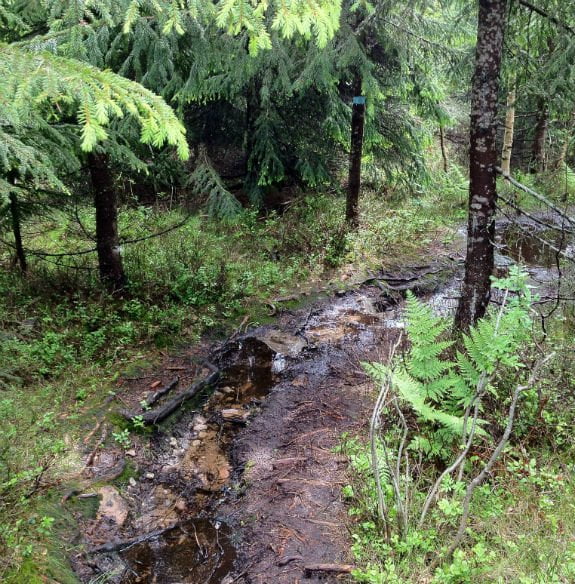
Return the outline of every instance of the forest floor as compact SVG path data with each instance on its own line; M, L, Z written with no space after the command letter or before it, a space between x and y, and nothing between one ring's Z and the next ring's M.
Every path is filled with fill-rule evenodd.
M28 492L46 495L22 525L42 536L37 555L31 555L16 538L12 547L26 558L12 582L42 582L25 570L62 570L51 581L63 583L194 583L253 584L351 580L353 533L358 519L348 516L352 502L343 496L357 478L349 468L348 438L366 440L369 415L375 398L375 387L363 372L361 361L384 361L403 328L402 301L405 290L411 289L445 316L456 304L464 254L464 229L426 223L422 220L408 238L402 230L394 235L406 245L382 246L385 239L366 240L360 248L382 263L371 271L355 267L368 263L360 261L323 273L329 281L300 282L273 295L252 298L243 321L224 329L225 310L198 343L185 336L186 344L170 351L132 342L134 354L121 352L113 373L102 378L97 390L87 383L79 367L75 376L59 377L36 395L37 409L45 414L36 423L36 409L29 414L38 428L35 440L61 436L62 450L45 452L50 471L29 480ZM557 280L557 255L536 240L502 224L503 237L497 244L507 256L497 259L504 274L510 259L531 263L530 276L540 292ZM206 377L214 382L188 399L161 423L147 424L145 419ZM29 448L28 431L15 425L10 440ZM402 223L393 216L378 228L387 235ZM405 581L425 581L426 576L410 572ZM146 306L133 303L141 319ZM164 394L150 407L141 404ZM169 330L170 316L166 311L165 330ZM44 411L47 398L53 412ZM68 558L76 573L69 574Z
M285 583L345 580L352 565L349 520L341 489L349 483L348 458L339 452L343 436L366 434L374 387L361 369L361 361L385 360L401 331L400 313L401 291L411 287L424 295L445 286L462 264L454 258L454 246L439 246L426 252L434 261L421 259L418 265L380 273L378 281L348 272L349 281L365 280L336 294L306 302L299 308L281 311L274 324L243 332L238 329L227 342L205 342L178 355L166 355L159 367L121 378L111 409L143 413L139 404L178 375L180 389L209 374L202 364L209 360L222 372L213 392L192 400L151 434L132 435L112 448L96 449L84 482L68 501L82 527L73 541L86 549L73 560L78 574L83 582L93 582L99 575L117 583ZM103 421L91 440L97 443L108 422ZM110 483L97 477L114 477ZM179 392L174 388L164 400Z
M71 542L81 551L74 559L75 570L83 582L141 583L280 584L351 581L349 571L353 568L351 522L341 489L350 484L349 461L341 447L347 436L367 436L369 415L374 402L374 387L361 368L361 361L386 361L404 326L401 313L403 291L410 289L427 300L442 314L453 308L462 270L463 236L446 244L438 242L423 251L417 263L392 267L368 276L344 270L348 290L303 296L299 307L278 310L285 299L269 305L278 313L273 324L251 328L245 322L225 341L206 340L177 354L163 354L161 364L119 378L115 395L101 415L102 422L90 436L85 480L64 503L74 512L80 528ZM212 387L189 400L164 422L137 434L115 433L116 445L102 448L109 423L122 412L150 416L141 403L160 389L174 386L158 403L167 402L185 388L212 374L206 363L216 366L221 374ZM511 255L531 253L530 262L551 267L553 258L541 249L538 256L529 239L516 246L513 230L505 242ZM532 277L549 278L546 266L531 268Z

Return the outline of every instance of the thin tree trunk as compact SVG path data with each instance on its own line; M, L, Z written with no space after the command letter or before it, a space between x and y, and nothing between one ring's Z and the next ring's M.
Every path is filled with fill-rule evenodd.
M258 192L257 183L257 179L259 162L257 159L255 150L256 138L256 123L261 111L261 82L258 77L254 77L250 82L247 89L246 96L245 134L244 142L244 146L246 154L246 172L245 185L251 197ZM253 200L252 203L261 204L261 200Z
M12 227L16 250L16 255L19 267L23 274L27 274L27 262L22 240L21 231L20 209L17 194L11 191L9 196Z
M510 175L511 173L511 161L513 145L514 131L515 116L516 86L514 78L510 83L510 88L507 97L507 104L504 133L503 142L501 161L501 168L504 173Z
M560 170L565 164L569 148L571 142L571 138L575 124L575 112L573 112L569 121L566 126L565 132L566 132L564 140L562 144L556 160L553 166L555 170Z
M100 277L103 283L112 291L118 291L124 288L127 282L123 267L120 249L117 222L117 195L110 169L108 157L104 154L89 153L88 158L88 164L94 191L94 202L96 213L96 243Z
M497 104L506 10L506 0L479 0L478 32L471 102L470 149L470 176L469 211L464 283L455 319L455 327L460 330L465 330L484 316L490 298L491 286L490 278L494 265L494 218L497 195L496 188L496 170L498 154L496 144L497 118Z
M350 161L349 170L347 198L346 203L346 221L353 227L357 227L359 223L359 196L361 185L361 163L363 147L363 138L365 114L365 98L361 96L362 84L362 80L360 75L356 73L354 81L354 93L352 109Z
M448 161L446 149L445 145L445 141L444 128L442 120L438 117L439 130L440 146L442 158L444 172L447 173L448 171Z
M537 126L536 124L531 160L531 172L535 173L547 170L546 169L546 151L545 147L546 143L548 126L549 113L546 101L544 99L540 99L538 107L538 111Z

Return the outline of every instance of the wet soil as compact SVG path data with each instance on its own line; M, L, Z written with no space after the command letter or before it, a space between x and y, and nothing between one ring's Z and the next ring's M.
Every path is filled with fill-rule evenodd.
M361 360L384 359L398 332L398 302L378 286L367 286L321 300L305 308L281 313L274 326L256 328L223 344L207 344L188 353L167 359L152 377L143 372L121 382L120 401L123 409L137 410L141 400L147 398L177 375L181 378L176 393L210 372L200 364L207 357L222 370L216 387L188 403L150 435L137 436L122 452L120 448L105 448L95 456L92 472L96 477L124 457L126 471L110 485L90 484L80 496L98 495L97 510L91 515L75 510L83 530L79 539L84 551L74 559L76 570L82 582L142 583L291 583L301 581L342 581L346 576L305 571L310 563L349 564L350 539L341 489L346 483L347 459L335 451L343 433L361 433L372 401L372 389L361 369Z
M141 403L178 376L179 382L165 400L211 373L204 365L207 359L222 371L217 384L185 403L172 417L152 431L132 438L130 444L96 450L88 473L93 477L77 491L97 502L87 509L74 497L68 503L82 528L75 541L82 551L72 559L81 582L172 584L257 584L348 581L350 576L306 570L312 564L351 564L348 519L340 489L348 482L346 458L335 450L344 434L363 434L373 400L373 388L362 371L361 360L384 360L404 325L401 312L402 296L408 288L426 297L437 313L448 315L456 306L462 269L461 257L445 255L431 265L404 267L396 272L384 272L355 289L317 300L299 309L280 312L274 325L237 333L223 343L205 342L181 354L168 357L148 375L146 368L119 381L118 409L141 412ZM528 259L532 277L554 280L553 265L546 254L526 258L531 248L505 229L500 244L505 254L497 266L503 274L515 260ZM113 481L97 479L119 465L123 473Z

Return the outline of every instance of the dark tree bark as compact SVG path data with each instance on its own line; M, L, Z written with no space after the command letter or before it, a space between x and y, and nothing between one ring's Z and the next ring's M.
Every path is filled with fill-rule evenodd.
M22 240L21 232L20 209L18 199L16 193L12 192L9 194L12 229L15 242L16 256L20 269L23 274L26 274L27 270L27 262Z
M455 319L455 327L460 330L465 330L484 316L490 298L491 286L490 278L494 265L494 218L497 195L496 188L496 170L498 154L496 143L498 91L506 10L506 0L479 0L478 32L471 102L469 211L467 237L467 250L463 288Z
M356 74L354 80L354 96L352 108L350 160L347 196L346 205L346 221L353 227L357 227L359 220L359 196L361 185L361 164L363 145L363 138L365 114L365 99L361 96L362 84L362 79L360 75Z
M109 158L104 154L89 153L88 158L88 164L94 191L94 202L96 213L96 243L100 277L103 283L113 292L122 290L127 282L123 267L120 249L117 222L117 195L109 165Z
M244 144L246 155L246 163L245 184L248 192L252 195L257 192L258 168L259 164L255 147L256 143L257 120L261 113L261 81L258 77L254 77L250 82L247 88L246 99L245 133ZM251 201L259 204L263 201Z
M546 150L545 148L547 137L549 113L546 101L544 99L540 99L538 106L538 111L537 124L535 130L530 169L534 173L546 170Z

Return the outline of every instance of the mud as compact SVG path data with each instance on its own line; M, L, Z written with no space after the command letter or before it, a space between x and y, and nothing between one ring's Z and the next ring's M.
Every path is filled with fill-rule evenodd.
M438 314L450 314L457 303L462 263L449 260L440 270L428 270L429 266L382 276L382 281L278 315L275 325L254 329L225 343L205 343L184 354L166 358L152 376L142 371L121 383L119 400L132 411L161 384L167 384L176 372L180 378L178 392L209 373L202 365L207 358L222 370L216 387L188 403L152 434L139 436L129 448L105 448L95 456L93 472L99 474L126 458L128 471L99 493L99 507L92 516L77 514L82 531L76 542L83 550L73 561L81 582L169 584L293 584L299 582L342 582L350 577L306 572L306 564L352 564L348 518L340 490L347 482L347 459L335 451L344 433L362 434L373 400L372 387L361 369L361 360L385 360L402 329L401 296L409 288L424 293ZM514 249L510 236L500 242L519 258L528 254L524 242ZM551 274L552 267L537 265L538 274ZM499 263L503 271L516 259Z
M305 575L306 563L349 563L350 540L346 527L346 511L341 498L341 489L346 483L346 459L334 451L344 432L359 433L367 417L371 391L360 366L360 360L381 358L398 331L388 323L397 318L397 311L377 287L369 286L281 315L274 326L258 328L222 345L205 346L202 351L165 360L163 377L136 375L122 385L121 403L132 408L177 372L181 379L178 392L209 372L201 367L201 359L208 357L222 370L220 380L211 392L188 404L149 437L141 436L122 453L118 447L105 449L95 457L94 473L126 457L128 471L100 493L100 505L94 517L81 517L83 554L77 557L75 568L83 583L102 578L111 583L190 583L251 582L342 581L334 575Z

